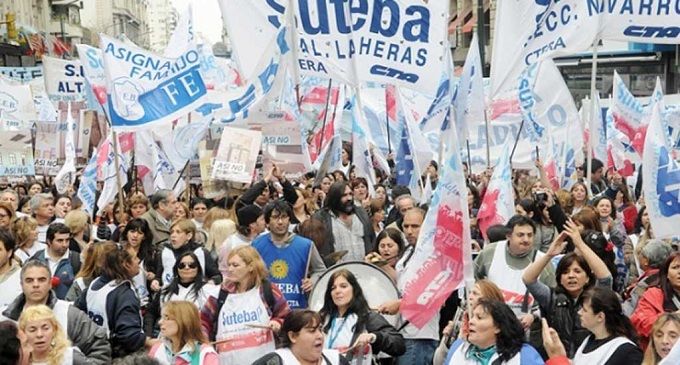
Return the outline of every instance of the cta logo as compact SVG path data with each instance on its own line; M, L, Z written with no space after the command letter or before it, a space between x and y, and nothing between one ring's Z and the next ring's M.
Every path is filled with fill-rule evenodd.
M680 26L670 26L666 27L662 26L649 26L633 25L626 28L623 33L624 35L632 37L651 38L670 38L672 39L680 37Z
M407 82L411 83L415 83L419 80L419 75L412 73L410 73L381 65L375 65L371 67L370 72L371 74L375 75L388 77Z

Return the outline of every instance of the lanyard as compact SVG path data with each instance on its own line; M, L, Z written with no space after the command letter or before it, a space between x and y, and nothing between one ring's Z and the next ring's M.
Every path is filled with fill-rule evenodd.
M331 324L331 328L329 332L329 338L328 347L329 349L333 348L333 345L340 333L341 333L342 329L347 321L347 317L343 317L343 322L339 325L336 331L334 332L335 327L336 329L336 317L334 317Z

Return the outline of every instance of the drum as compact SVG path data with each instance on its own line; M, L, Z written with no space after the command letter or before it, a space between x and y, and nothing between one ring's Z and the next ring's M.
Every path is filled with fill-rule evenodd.
M388 301L400 299L400 294L396 286L391 279L386 273L376 266L362 261L350 261L337 264L326 270L317 281L310 293L308 301L308 306L310 310L319 311L323 307L325 291L326 291L329 279L334 272L341 269L346 269L354 274L370 307L375 308ZM397 315L383 315L391 325L396 326L398 320Z

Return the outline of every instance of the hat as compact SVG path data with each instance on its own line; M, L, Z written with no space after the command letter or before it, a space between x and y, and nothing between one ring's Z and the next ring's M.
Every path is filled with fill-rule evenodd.
M242 208L237 211L237 218L240 226L248 227L252 223L256 222L259 217L263 214L262 209L255 205L251 204L246 206Z

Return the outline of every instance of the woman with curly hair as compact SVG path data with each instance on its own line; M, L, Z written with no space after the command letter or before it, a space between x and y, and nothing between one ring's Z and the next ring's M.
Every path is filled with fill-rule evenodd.
M445 364L449 365L504 364L512 364L533 365L544 364L543 360L537 351L525 342L525 335L521 324L510 307L500 301L481 298L473 310L467 339L458 339L451 346Z
M27 342L33 349L30 359L30 364L65 365L87 365L92 363L83 355L77 347L73 347L67 338L66 333L57 320L51 309L45 305L38 305L25 308L20 317L18 323L19 329L25 333Z

